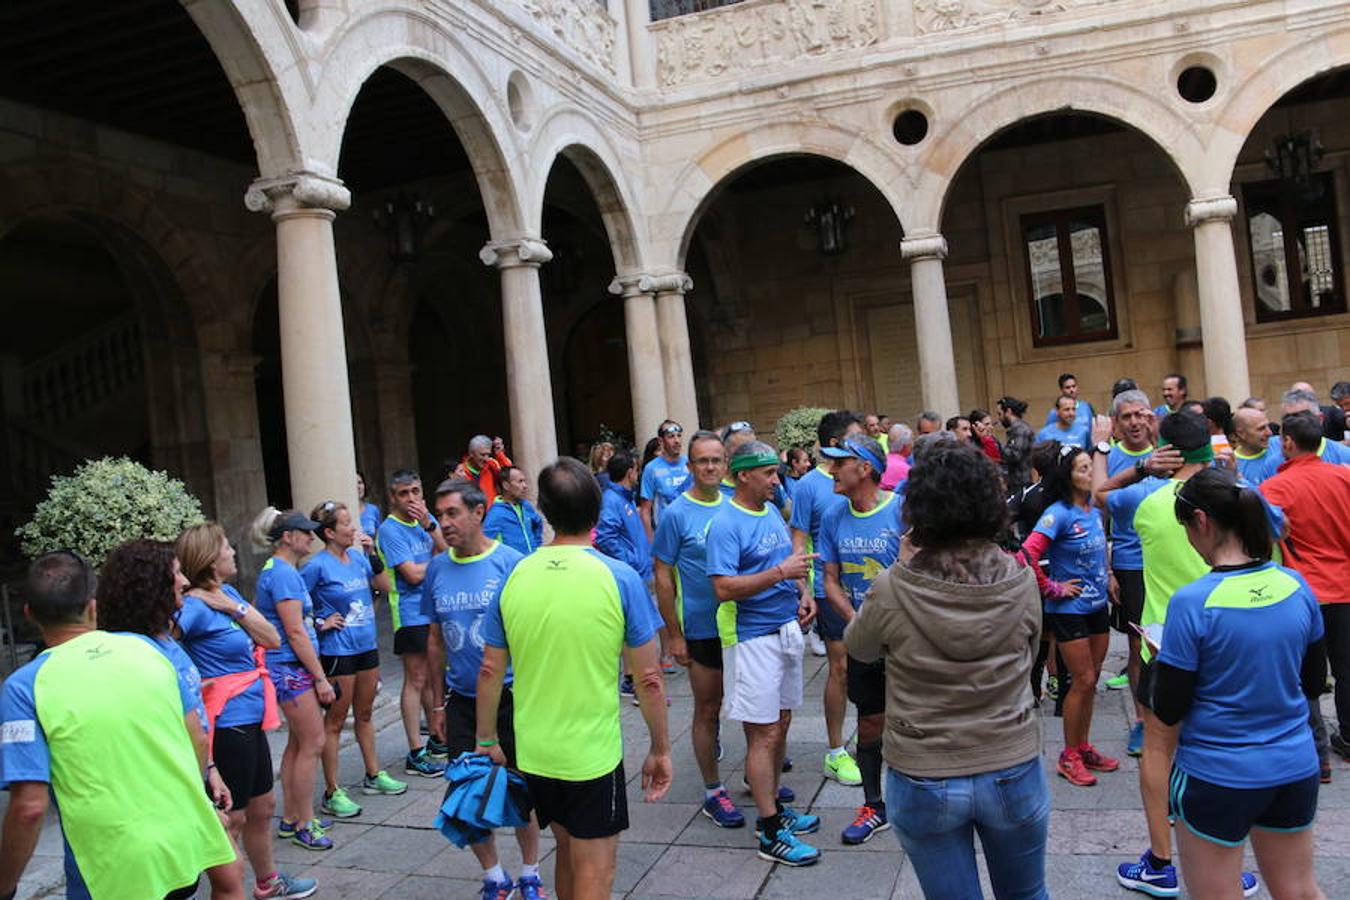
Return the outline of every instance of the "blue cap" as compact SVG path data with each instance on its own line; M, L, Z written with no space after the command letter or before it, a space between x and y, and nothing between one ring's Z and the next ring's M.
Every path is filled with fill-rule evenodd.
M841 446L822 448L820 453L825 457L836 459L856 458L867 462L872 465L875 471L884 473L886 466L882 449L879 443L874 438L854 436L846 440Z

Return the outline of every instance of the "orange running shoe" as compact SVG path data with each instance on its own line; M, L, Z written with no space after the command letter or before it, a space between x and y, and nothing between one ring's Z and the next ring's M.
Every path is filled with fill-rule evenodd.
M1057 772L1072 784L1078 786L1092 786L1097 783L1097 779L1087 768L1081 755L1078 750L1066 748L1060 755L1057 766Z

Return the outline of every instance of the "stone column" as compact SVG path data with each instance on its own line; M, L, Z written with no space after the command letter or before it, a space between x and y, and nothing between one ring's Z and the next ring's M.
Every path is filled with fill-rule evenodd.
M639 89L653 88L655 84L655 53L648 27L650 23L650 0L624 0L624 14L623 18L627 39L633 86Z
M692 279L684 272L644 277L639 280L639 289L654 294L664 376L663 380L667 405L667 415L681 424L690 433L698 429L699 418L685 300L685 295L693 286Z
M901 245L902 258L910 262L916 338L922 397L926 408L937 412L944 418L959 413L959 393L942 260L947 256L947 243L940 234L930 233L903 239Z
M630 388L633 406L635 442L640 449L655 434L660 422L666 418L668 409L661 344L657 321L655 298L642 284L650 276L638 275L622 275L615 278L609 288L610 293L624 297L624 305Z
M495 267L500 271L505 342L507 386L512 439L508 452L515 463L526 471L532 480L542 468L558 457L558 450L547 342L538 267L553 258L545 242L536 238L522 237L510 240L489 242L478 254L484 264Z
M296 172L282 177L257 180L249 189L244 200L250 211L270 213L277 229L279 318L287 437L293 500L297 508L305 512L326 499L336 499L355 509L355 453L343 322L332 225L336 210L348 208L351 196L338 180L308 172Z
M1243 315L1236 258L1231 223L1237 212L1236 199L1226 196L1193 199L1186 207L1186 222L1194 231L1197 280L1206 390L1211 394L1225 397L1235 404L1250 395L1250 386Z

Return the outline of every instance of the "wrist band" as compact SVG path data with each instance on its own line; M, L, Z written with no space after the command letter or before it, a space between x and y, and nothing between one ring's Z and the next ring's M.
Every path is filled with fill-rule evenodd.
M485 739L477 739L477 746L486 748L498 745L498 739L483 740Z

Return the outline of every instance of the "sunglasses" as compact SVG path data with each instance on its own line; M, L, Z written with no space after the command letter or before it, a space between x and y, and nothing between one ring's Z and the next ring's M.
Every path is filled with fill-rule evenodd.
M661 436L679 435L683 433L682 427L678 425L671 425L664 428L659 432Z
M745 431L754 430L752 425L750 422L741 420L732 423L727 427L728 434Z

